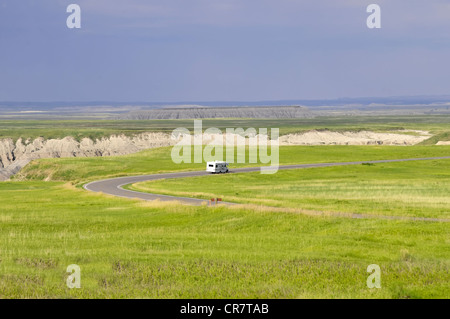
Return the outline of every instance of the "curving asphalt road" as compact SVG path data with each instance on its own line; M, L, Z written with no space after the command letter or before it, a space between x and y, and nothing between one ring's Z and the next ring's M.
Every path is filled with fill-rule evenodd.
M180 197L138 192L124 189L123 186L134 183L148 181L164 179L194 177L199 176L210 175L212 174L205 171L191 171L189 172L182 172L135 176L116 178L92 182L84 185L85 189L90 191L103 193L120 197L129 198L136 198L146 200L174 201L174 200L193 205L200 205L209 201L205 200L192 198ZM366 163L375 164L380 163L400 162L445 159L450 159L450 156L446 157L417 158L409 159L397 159L387 160L367 161L328 163L305 164L289 165L279 166L278 170L291 169L296 169L320 167L355 165ZM262 169L268 169L268 167L252 167L250 168L238 168L234 169L229 173L239 173L256 172ZM234 205L234 203L223 202L223 204Z

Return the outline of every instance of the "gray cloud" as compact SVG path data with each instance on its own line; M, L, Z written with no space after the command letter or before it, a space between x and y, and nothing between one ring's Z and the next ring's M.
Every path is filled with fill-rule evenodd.
M442 0L181 0L0 0L0 38L2 47L0 51L0 100L65 100L209 100L251 100L295 98L324 98L328 97L433 94L449 94L446 84L450 82L450 65L447 60L450 53L450 3ZM71 3L79 3L82 9L82 30L68 30L65 25L66 14L65 7ZM366 26L366 6L374 2L380 4L382 9L382 30L369 30Z

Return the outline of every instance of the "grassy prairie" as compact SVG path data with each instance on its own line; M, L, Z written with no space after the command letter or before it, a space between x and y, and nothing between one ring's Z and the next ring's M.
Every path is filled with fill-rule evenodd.
M203 170L206 164L186 164L174 164L171 158L171 147L165 148L151 149L135 154L113 157L89 158L71 158L41 159L28 164L14 179L39 180L70 181L76 183L81 183L98 179L113 177L156 173L185 170ZM413 146L409 147L399 146L281 146L279 156L281 165L288 164L338 162L409 158L450 156L449 146ZM232 164L231 167L255 166L261 164L250 164Z
M171 179L133 184L129 188L133 190L171 195L186 196L207 199L219 197L226 201L276 207L284 207L330 213L335 213L421 217L450 218L450 159L439 160L374 164L288 170L282 170L272 175L262 175L258 173L232 174L179 179Z
M246 128L252 127L257 128L279 128L281 135L298 132L302 132L315 129L320 130L349 131L359 131L364 130L384 132L393 130L412 129L428 130L435 134L446 134L447 139L450 131L450 116L442 115L422 116L384 116L320 117L309 119L203 119L203 128L216 127L220 129L241 127ZM172 132L175 128L184 127L193 130L194 120L188 120L0 120L0 138L22 139L41 137L47 139L71 136L78 140L87 137L94 139L117 134L131 135L144 132Z
M171 203L147 202L118 198L86 191L78 187L88 181L107 177L181 170L204 169L204 164L174 165L170 157L170 148L160 148L120 157L45 159L31 162L15 181L0 183L0 298L450 298L450 229L448 223L436 222L339 218L331 216L309 216L293 211L274 211L258 205L239 207L194 207ZM449 161L430 161L420 167L411 162L405 163L347 167L347 173L334 168L282 171L272 176L258 174L220 175L193 185L192 180L178 180L189 190L223 195L244 202L259 202L269 198L275 206L292 205L281 200L286 195L295 207L336 210L346 209L382 214L397 215L444 216L446 208L448 214ZM403 147L373 146L299 146L280 148L280 159L283 164L439 156L448 155L448 146L426 146ZM81 289L66 288L66 267L77 263L81 268ZM367 267L370 263L381 266L381 289L367 289ZM181 192L181 184L168 185L169 180L160 182L160 191ZM341 201L335 200L339 196L354 196ZM387 198L375 200L373 193ZM251 183L250 188L241 183Z
M443 223L377 220L360 220L326 217L310 217L299 214L269 212L257 209L222 207L212 208L122 199L87 192L62 182L6 182L0 184L0 298L169 298L397 298L450 298L450 279L449 226ZM382 288L373 290L366 287L367 266L374 263L381 266ZM81 267L81 289L68 289L65 284L67 266L75 263Z

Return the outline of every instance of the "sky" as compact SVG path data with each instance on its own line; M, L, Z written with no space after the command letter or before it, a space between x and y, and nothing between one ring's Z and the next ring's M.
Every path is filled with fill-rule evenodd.
M174 0L0 0L0 101L96 101L129 102L136 101L159 102L192 101L250 101L300 99L327 99L347 97L368 97L431 95L450 95L450 0ZM73 2L81 7L81 29L69 29L66 24L67 6ZM366 8L373 2L381 7L381 29L369 29L366 24L367 16Z

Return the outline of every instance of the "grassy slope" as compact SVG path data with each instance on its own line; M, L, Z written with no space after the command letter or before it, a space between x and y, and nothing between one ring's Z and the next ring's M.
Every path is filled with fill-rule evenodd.
M48 179L56 181L71 181L77 183L118 176L146 174L182 170L204 170L205 164L173 164L170 155L171 147L165 148L153 149L130 155L116 157L86 158L43 159L33 162L26 166L15 179L41 180ZM394 146L282 146L280 150L280 163L285 164L331 162L360 161L368 160L449 156L449 148L445 146L416 146L412 147ZM231 167L251 166L256 164L232 164Z
M283 170L273 175L263 175L255 173L220 175L181 179L171 179L140 183L130 186L133 190L207 199L220 197L225 201L254 204L259 205L294 208L324 212L353 213L377 215L450 218L450 159L414 162L386 163L381 164L289 170Z
M315 217L285 213L273 213L248 209L195 207L143 202L109 197L84 191L67 184L55 182L30 182L8 182L0 184L0 298L69 297L185 297L190 298L235 297L282 298L315 297L407 298L450 297L450 280L449 229L447 224L434 223ZM68 290L65 285L66 267L74 262L82 268L82 289ZM369 290L366 286L367 266L374 263L380 264L382 272L382 289Z
M445 131L434 135L428 139L420 143L420 145L434 145L440 141L450 141L450 131Z

